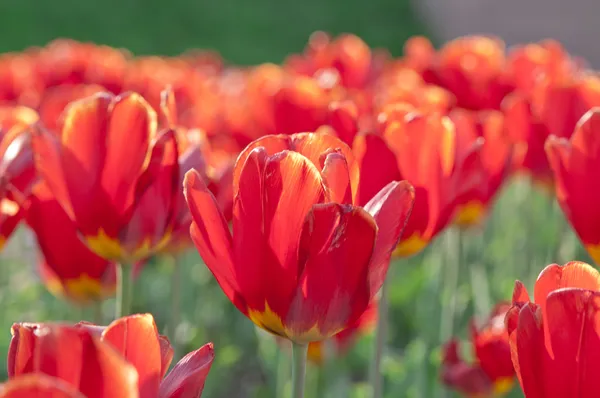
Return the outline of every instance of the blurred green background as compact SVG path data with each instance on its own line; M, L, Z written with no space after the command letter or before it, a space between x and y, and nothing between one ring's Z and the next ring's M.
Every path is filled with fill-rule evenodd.
M269 61L280 62L289 53L301 51L310 33L317 29L334 33L349 32L357 34L373 47L384 47L398 55L406 38L428 32L412 11L408 0L343 1L305 0L301 2L262 0L245 1L235 0L203 1L169 0L104 0L100 2L65 0L3 0L0 4L0 51L17 51L33 45L43 45L58 36L128 48L136 54L159 54L174 55L193 47L218 50L228 61L239 64L252 64ZM546 264L574 259L589 260L553 202L544 194L531 188L527 181L511 182L502 195L484 229L465 233L449 230L419 256L393 264L390 273L391 320L388 333L388 346L383 365L387 397L430 397L453 396L440 388L439 379L440 344L454 334L465 337L467 321L475 314L484 316L498 299L509 299L515 279L521 279L529 286ZM203 397L212 398L275 397L275 386L286 394L290 360L278 351L271 338L260 332L228 302L193 249L180 260L182 313L177 329L168 331L170 338L182 347L179 354L195 349L209 341L214 341L217 355ZM0 305L3 315L0 321L0 357L8 351L10 325L16 321L93 320L93 310L73 306L49 295L39 283L35 271L35 255L30 235L23 228L2 255ZM319 385L321 397L367 397L368 366L371 357L372 335L362 338L348 356L317 372L316 368L309 368L307 397L315 397ZM155 258L146 268L136 286L134 311L153 313L162 331L171 316L171 259ZM111 299L104 304L105 321L109 321L114 306ZM467 359L471 354L469 346L464 344Z

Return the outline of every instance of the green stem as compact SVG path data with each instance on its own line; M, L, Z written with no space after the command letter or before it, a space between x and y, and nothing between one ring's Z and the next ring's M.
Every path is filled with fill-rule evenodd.
M169 322L168 330L171 335L171 340L174 351L174 357L177 358L178 344L177 345L176 330L180 322L181 306L181 281L182 273L181 266L176 255L172 255L171 261L172 265L171 286L171 312Z
M287 356L285 352L283 352L283 348L275 347L276 351L276 355L274 363L275 365L275 381L274 386L275 394L275 398L284 397L285 387L287 381L289 376L289 362ZM274 344L278 344L275 341Z
M292 356L293 360L292 365L292 398L304 398L305 381L308 346L308 344L303 344L292 342Z
M388 324L388 284L386 279L381 289L381 294L378 305L378 316L376 328L375 343L374 355L373 357L371 371L371 378L372 398L381 398L383 393L383 377L381 371L381 365L384 353L384 349L386 337L386 333Z
M124 316L129 315L132 295L132 269L126 264L117 264L117 285L116 308L116 313L115 315L117 319Z

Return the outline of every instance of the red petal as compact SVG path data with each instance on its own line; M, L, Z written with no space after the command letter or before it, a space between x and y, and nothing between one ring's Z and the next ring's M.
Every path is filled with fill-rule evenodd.
M39 327L38 324L16 323L11 326L11 333L12 337L10 343L8 354L8 377L10 378L22 374L31 373L33 370L33 357L36 346L36 340L33 332Z
M40 374L31 374L22 376L0 385L0 398L84 398L86 397L67 383L59 379ZM134 398L134 396L123 396L123 398Z
M161 384L158 398L196 398L200 397L208 374L214 359L214 351L212 343L208 343L199 349L188 354L177 363Z
M542 318L541 309L534 304L527 303L521 310L519 314L518 325L516 333L516 349L513 353L513 362L517 373L521 382L521 386L527 398L550 398L547 387L548 379L544 372L547 369L550 362L549 356L544 343L544 327ZM517 358L515 358L515 352L517 353ZM566 397L566 394L560 397Z
M174 350L170 343L169 339L165 336L160 335L159 340L161 356L161 379L164 377L172 361L174 354Z
M291 331L290 339L307 342L322 340L350 326L366 309L374 293L370 291L367 277L375 243L377 227L373 218L363 208L330 203L315 205L307 216L303 227L299 250L299 262L304 265L298 283L298 287L285 320L287 329Z
M388 268L391 254L400 240L404 229L409 219L413 206L415 198L415 192L413 187L406 181L389 183L367 203L364 208L373 217L377 224L378 229L373 256L371 260L369 272L369 282L370 290L375 294L383 285Z
M323 183L326 189L328 200L332 202L339 203L352 204L352 185L351 187L348 165L342 153L334 152L327 155L322 172Z
M157 125L157 117L155 112L150 106L140 95L133 93L127 93L115 98L110 109L110 119L102 132L107 151L102 170L101 185L111 201L117 214L126 214L134 203L137 180L147 165L150 153L149 149L151 141L155 138Z
M547 329L549 330L554 358L552 369L544 375L546 382L551 389L554 397L593 397L600 396L600 383L598 385L597 370L600 366L600 292L596 291L592 292L579 289L565 289L549 294L547 301Z
M353 147L354 152L361 171L360 176L360 180L356 204L363 205L367 203L382 189L391 182L401 180L400 174L395 156L381 137L371 134L361 136L357 136L354 142Z
M578 288L596 291L600 290L600 273L595 269L586 263L573 261L568 263L564 266L560 266L556 264L549 265L541 272L535 284L534 291L534 297L535 301L542 309L545 315L546 300L549 294L556 290L564 288Z
M213 195L208 189L199 174L195 170L191 170L185 174L184 183L184 194L192 216L193 222L190 230L191 236L203 260L214 276L226 295L242 312L246 312L245 304L239 298L239 288L234 271L233 242L228 226Z
M35 333L39 341L39 345L36 349L34 365L35 370L62 379L77 388L88 398L107 398L137 396L138 378L135 368L130 365L114 350L110 346L95 339L87 329L59 326L39 328Z
M121 318L113 322L106 328L102 334L102 340L109 343L131 364L136 368L139 377L138 382L141 397L155 397L159 388L161 377L162 358L157 329L151 314L138 314Z
M515 283L515 286L513 290L512 300L512 304L514 305L527 303L531 301L528 293L526 288L523 283L517 280Z

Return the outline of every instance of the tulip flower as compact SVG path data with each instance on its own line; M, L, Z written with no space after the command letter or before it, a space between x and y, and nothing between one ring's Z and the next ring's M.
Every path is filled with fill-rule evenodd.
M365 203L380 189L391 181L406 178L415 188L416 203L395 254L401 257L411 256L421 251L452 220L452 216L458 205L462 203L463 195L481 184L482 176L479 155L483 142L480 138L466 144L460 141L451 119L438 113L421 114L409 106L393 117L386 118L382 134L370 134L359 136L355 140L353 149L361 168L360 181L358 191L358 203Z
M496 397L503 396L512 389L515 374L512 363L508 335L504 323L504 318L511 305L504 303L500 303L493 310L483 326L479 329L472 320L471 327L471 339L475 360L471 365L467 363L459 356L459 342L452 339L445 347L441 375L444 383L468 397Z
M31 148L29 128L38 120L37 113L31 109L23 107L2 107L0 111L0 250L16 228L23 217L22 208L28 198L31 187L35 179L35 170L33 162L33 153Z
M600 165L600 142L597 137L600 132L600 108L594 108L584 115L576 127L571 139L550 136L546 143L546 149L551 168L556 182L556 197L565 215L595 263L600 265L600 229L598 225L600 217L596 204L600 197L600 193L589 183L600 177L599 169Z
M597 381L598 357L600 330L600 275L596 269L582 262L571 262L563 266L553 264L546 267L540 274L534 286L534 302L532 302L523 284L517 280L513 294L513 304L506 316L506 324L510 340L512 360L522 389L527 398L595 397L600 395L600 386Z
M200 396L214 357L213 347L210 343L188 354L165 376L173 356L173 350L167 338L159 335L153 317L149 314L137 314L118 319L106 327L83 323L72 326L53 324L14 324L12 330L13 336L9 350L8 364L9 378L17 381L19 376L26 374L44 374L66 381L87 397L106 397L175 398ZM104 359L93 356L97 350L103 355L110 354L111 362L102 367ZM125 378L127 385L122 382Z
M21 398L25 397L48 398L86 398L78 390L62 380L42 374L31 374L21 376L0 385L0 398ZM128 393L126 390L121 392L123 398L138 397L133 393Z
M485 139L480 152L481 171L482 175L480 185L474 187L472 191L463 195L455 216L455 223L463 227L467 227L481 224L483 219L509 173L512 165L512 146L505 133L503 115L498 111L487 111L473 112L457 108L448 115L455 126L459 142L464 141L459 147L467 148L481 137Z
M40 249L43 255L39 265L40 274L49 291L55 295L68 298L74 302L83 304L103 299L113 294L116 286L115 273L115 264L104 259L95 254L80 240L75 226L44 183L35 186L25 210L27 222L34 232Z
M191 234L197 249L226 295L238 309L258 326L275 335L292 340L298 368L294 373L294 397L301 397L307 344L328 338L351 326L365 310L384 282L392 249L396 246L411 210L413 199L413 189L407 182L390 182L364 208L352 205L358 176L351 149L332 135L307 133L264 137L251 144L239 155L234 171L233 235L229 229L214 198L197 172L189 171L184 182L184 191L193 219Z
M64 110L71 102L88 97L97 93L104 92L107 90L100 85L85 85L61 85L50 88L45 91L38 108L40 116L41 122L45 128L53 132L58 132L61 122L62 115Z
M75 223L86 244L97 254L109 260L130 263L148 256L165 245L171 234L174 202L178 192L177 184L179 177L177 145L172 131L157 132L157 114L143 98L133 92L115 97L104 92L72 103L65 113L61 134L56 136L40 128L34 139L37 168L60 204Z

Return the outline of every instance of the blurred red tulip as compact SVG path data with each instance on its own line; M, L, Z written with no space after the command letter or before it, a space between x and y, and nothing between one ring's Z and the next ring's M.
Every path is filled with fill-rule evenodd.
M554 173L556 184L556 197L563 211L586 248L595 263L600 266L600 210L597 205L600 200L600 190L596 188L593 182L600 178L600 108L594 108L583 116L570 139L561 138L554 136L549 137L546 144L546 148L550 165Z
M457 106L470 110L499 109L503 98L515 88L506 71L506 58L504 42L496 38L481 36L464 36L446 43L434 56L431 52L432 46L426 43L426 39L421 38L408 44L405 48L406 64L416 67L422 74L426 81L440 86L450 91L456 98Z
M60 379L42 374L33 373L35 374L22 375L0 385L0 398L25 398L29 397L34 398L87 398L71 385ZM138 395L124 395L124 398L132 398Z
M469 149L480 137L485 140L480 152L481 168L481 183L461 197L461 202L456 210L455 223L463 227L480 225L511 169L512 163L512 145L506 135L504 124L504 118L501 112L495 110L474 112L456 108L450 112L449 116L455 126L459 149Z
M98 360L79 348L80 340L112 354L122 365L115 364L105 372L121 372L120 378L129 377L129 390L132 397L147 398L193 398L201 396L205 381L214 358L213 345L209 343L199 349L188 354L165 376L173 356L173 350L167 338L158 334L152 314L137 314L118 319L106 327L83 323L72 326L29 324L14 324L12 331L13 335L9 352L8 364L10 378L34 372L44 373L68 382L79 389L87 397L127 397L131 395L103 395L102 388L120 388L116 379L114 385L105 386L100 373L95 376L101 379L73 378L72 373L86 375L98 367ZM56 371L60 366L50 367L50 364L64 364L64 372ZM49 363L48 367L40 367L38 358L42 358L44 363ZM95 388L94 395L89 395L85 392Z
M356 321L346 329L326 340L311 342L308 347L308 360L317 365L322 365L333 357L342 356L361 335L371 332L376 327L378 312L378 304L377 300L372 300L368 307Z
M358 203L365 203L379 190L391 181L405 179L415 187L415 205L401 240L394 254L398 256L410 256L419 252L447 225L464 195L482 183L482 177L479 153L483 143L481 138L468 143L463 143L456 134L454 125L450 119L437 113L421 114L409 106L394 109L398 113L385 119L382 135L370 134L359 136L355 140L353 149L361 168L361 177L358 192Z
M71 102L88 97L94 94L107 91L100 85L85 85L62 85L51 87L45 91L40 103L38 110L41 121L44 127L53 132L58 132L62 123L61 119L64 110Z
M29 108L21 107L5 107L0 107L0 251L8 238L17 227L23 216L22 208L29 195L36 176L31 145L31 136L29 130L33 124L37 122L38 116L36 112Z
M40 262L39 268L42 279L50 292L58 296L62 296L81 304L101 300L113 294L116 282L115 265L93 253L79 238L76 227L44 183L36 185L25 209L26 219L36 236L38 244L43 256Z
M191 235L202 257L229 299L257 325L278 336L304 343L325 339L351 326L364 311L383 283L389 263L389 257L399 238L412 206L413 190L407 182L390 182L363 209L352 205L358 175L350 148L337 138L324 134L296 134L263 137L246 148L236 162L233 179L234 183L233 237L214 198L197 172L188 172L184 184L185 195L193 217Z
M513 305L506 315L506 324L509 335L513 363L523 391L528 398L596 397L600 395L600 386L597 382L597 370L600 365L598 353L600 337L600 273L589 265L581 262L571 262L563 266L553 264L546 267L540 274L535 284L534 291L535 302L531 302L528 294L523 284L517 280L513 294Z
M515 373L511 359L511 355L507 332L504 323L504 319L510 305L506 303L500 303L493 310L483 327L478 328L472 320L471 327L471 338L475 359L472 364L468 364L460 357L458 341L452 340L444 347L444 356L441 374L443 382L447 385L468 397L497 397L505 395L512 389Z
M87 398L112 398L116 397L133 398L138 397L138 376L135 368L127 363L112 347L94 338L88 330L61 325L23 324L14 324L11 332L13 336L10 344L8 356L8 375L11 380L23 380L18 376L43 374L63 381Z
M102 93L71 103L65 113L61 134L56 136L39 127L33 141L38 171L47 183L55 197L72 220L90 249L105 259L128 263L143 259L166 245L171 237L175 202L180 189L178 184L179 180L178 150L174 132L168 129L157 134L157 115L144 99L135 93L128 93L115 97L109 94Z

